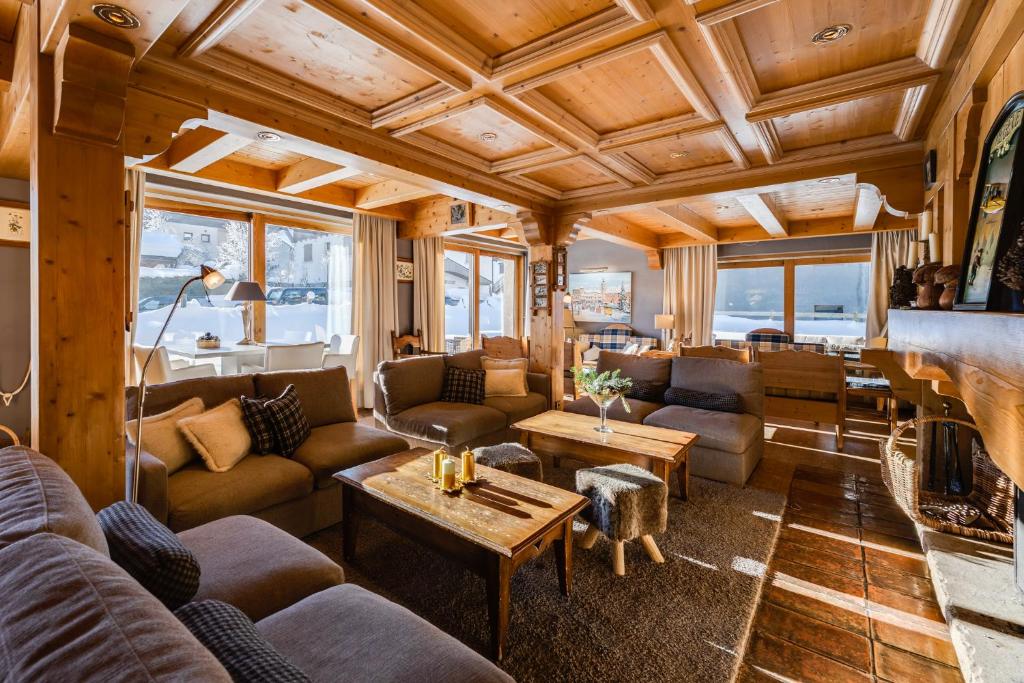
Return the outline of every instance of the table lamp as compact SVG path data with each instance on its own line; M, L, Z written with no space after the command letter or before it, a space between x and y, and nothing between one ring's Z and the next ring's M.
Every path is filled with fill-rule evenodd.
M250 281L237 281L232 286L225 298L226 301L237 301L244 302L242 310L242 318L244 334L244 338L237 343L241 345L251 345L257 343L253 340L252 319L252 301L266 301L266 297L259 283Z
M182 286L152 346L140 371L136 407L136 415L135 454L131 482L131 491L130 502L137 502L139 481L141 465L141 445L143 426L143 415L146 389L145 378L147 370L159 346L162 338L188 286L197 281L201 281L207 290L215 289L225 282L224 276L217 270L203 264L200 268L200 274L189 279Z
M655 319L655 328L662 331L662 341L664 350L671 351L670 345L670 330L674 329L675 322L674 315L670 314L656 314Z

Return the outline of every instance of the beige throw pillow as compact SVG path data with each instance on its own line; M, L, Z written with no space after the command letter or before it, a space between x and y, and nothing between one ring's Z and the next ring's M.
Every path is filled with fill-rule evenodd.
M528 359L497 359L486 357L481 357L481 366L485 371L485 396L525 397L528 393L528 386L526 376Z
M227 402L200 415L179 420L178 427L184 435L199 453L209 470L216 472L227 472L250 452L251 438L245 424L239 399L232 399Z
M161 460L166 465L168 476L179 470L195 458L196 453L184 436L177 428L177 422L181 419L201 415L205 407L202 399L195 397L184 402L168 411L143 418L142 446L144 450ZM138 421L133 420L126 423L126 429L130 442L134 444Z

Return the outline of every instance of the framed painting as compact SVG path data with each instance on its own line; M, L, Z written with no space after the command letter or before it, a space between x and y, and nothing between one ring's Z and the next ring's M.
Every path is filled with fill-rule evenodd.
M469 202L463 201L453 201L450 205L450 223L451 227L469 227L472 223L472 206Z
M978 180L972 206L964 253L961 263L964 274L960 279L954 306L955 310L996 310L1001 308L1000 301L1007 293L994 277L997 261L1009 247L1016 234L1016 226L1020 223L1024 209L1021 195L1024 184L1024 159L1020 137L1024 113L1024 91L1017 94L1006 103L990 129L981 152Z
M568 283L574 320L578 322L627 323L632 322L632 272L597 272L593 273L570 273Z
M0 200L0 242L17 246L29 246L30 218L28 205L20 202L11 202Z
M410 259L399 257L396 262L396 269L397 281L401 283L411 283L414 279L414 272L413 261Z

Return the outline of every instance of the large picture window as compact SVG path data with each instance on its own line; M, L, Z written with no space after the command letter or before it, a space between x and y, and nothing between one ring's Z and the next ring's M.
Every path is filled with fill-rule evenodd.
M516 256L482 251L473 248L451 247L445 250L445 323L446 351L451 352L465 351L479 346L481 336L519 336L522 313L519 271L522 267L521 259Z
M718 270L713 332L717 340L744 339L746 334L755 329L767 327L783 328L785 307L784 270L780 265L767 267L729 268Z
M187 290L180 310L176 311L164 338L164 343L169 345L190 343L206 332L211 332L222 339L234 341L243 337L241 313L237 303L224 301L224 297L236 280L249 278L250 225L246 222L146 208L144 212L140 250L138 324L135 343L152 346L182 284L199 273L199 265L210 265L221 271L227 281L220 287L208 293L200 282L192 283ZM195 235L206 236L196 240Z
M795 317L794 340L811 342L824 341L828 343L843 345L855 345L863 342L866 331L866 318L868 306L868 292L870 276L870 263L866 262L851 263L795 264Z

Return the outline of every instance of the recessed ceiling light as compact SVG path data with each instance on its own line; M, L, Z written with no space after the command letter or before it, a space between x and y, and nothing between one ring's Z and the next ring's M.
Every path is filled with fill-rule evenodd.
M108 3L98 3L91 6L92 10L95 15L104 22L116 27L126 29L135 29L140 27L141 23L139 19L134 13L127 9L117 5Z
M729 210L728 209L728 207L724 205L718 205L717 207L716 205L716 210L721 211Z
M511 205L506 204L502 204L497 207L497 208L502 211L511 211L512 207Z
M836 24L822 29L812 36L812 43L817 44L825 44L837 41L847 35L852 28L850 24Z
M276 142L281 141L282 137L278 134L270 131L261 131L256 134L257 139L267 142Z
M827 177L825 178L821 178L816 182L823 184L832 184L836 183L841 182L841 177Z
M490 143L496 141L498 137L497 133L491 131L487 131L480 134L479 137L480 141L487 143Z
M670 153L670 158L676 159L685 157L689 156L689 151L678 151Z

